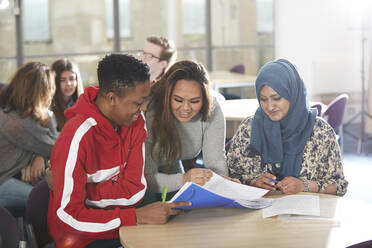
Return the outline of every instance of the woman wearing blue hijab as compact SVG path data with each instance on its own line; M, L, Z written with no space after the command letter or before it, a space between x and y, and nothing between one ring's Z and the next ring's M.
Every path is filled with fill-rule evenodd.
M295 67L288 60L281 59L268 63L261 68L256 80L256 94L260 105L253 117L246 118L240 125L238 130L233 139L227 160L230 176L239 179L246 184L271 190L280 190L286 194L293 194L304 191L319 192L341 195L346 193L348 183L344 178L340 152L334 131L322 118L316 117L316 109L308 109L306 90L305 86Z

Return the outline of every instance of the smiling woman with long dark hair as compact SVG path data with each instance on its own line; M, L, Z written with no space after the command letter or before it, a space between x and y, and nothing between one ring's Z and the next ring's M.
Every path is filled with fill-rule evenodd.
M190 181L202 185L212 177L211 170L223 176L227 176L227 168L225 158L225 118L218 102L211 95L208 75L206 70L202 64L190 60L186 60L175 63L152 89L151 99L146 116L146 122L148 130L148 137L146 141L146 163L145 170L150 192L160 193L165 184L169 191L176 191L186 182ZM200 168L194 168L183 174L182 167L174 168L178 161L186 159L194 159L201 151L203 152L203 159L206 169Z

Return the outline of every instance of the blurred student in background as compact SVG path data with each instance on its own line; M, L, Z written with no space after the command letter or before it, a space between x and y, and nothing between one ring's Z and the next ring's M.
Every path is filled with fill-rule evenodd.
M155 36L151 36L147 38L142 51L139 54L140 59L148 65L150 69L150 78L151 86L156 83L156 81L160 79L171 65L176 61L177 57L177 49L173 41L167 39L163 37Z
M24 215L27 198L33 186L12 177L22 170L26 165L31 164L31 180L35 181L39 179L44 175L45 169L45 163L50 155L58 134L52 112L49 110L55 90L54 75L51 70L47 65L37 62L29 62L21 67L4 87L0 92L0 204L8 209L13 215L18 216Z
M52 110L56 118L58 124L57 128L60 132L67 120L63 112L68 108L69 108L75 103L77 99L83 92L83 85L80 74L79 69L77 65L71 61L65 58L55 61L52 65L52 69L55 73L56 92L53 98L52 105Z

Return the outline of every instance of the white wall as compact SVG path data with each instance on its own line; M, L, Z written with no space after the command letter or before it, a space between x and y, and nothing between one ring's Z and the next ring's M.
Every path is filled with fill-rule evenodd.
M358 1L356 0L275 0L276 10L275 24L276 36L275 41L277 58L286 58L296 64L300 73L304 80L310 94L314 96L322 94L348 92L360 92L361 88L361 33L360 24L352 18L352 6L347 6ZM368 38L366 44L370 43L370 33L372 30L367 30L366 34ZM368 69L365 75L368 77L369 71ZM367 63L365 68L369 67L369 63ZM365 54L369 54L367 50Z

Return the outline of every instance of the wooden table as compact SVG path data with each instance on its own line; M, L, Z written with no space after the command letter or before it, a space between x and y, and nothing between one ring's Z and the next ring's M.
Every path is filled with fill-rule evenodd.
M344 247L367 240L372 239L372 206L366 203L324 194L316 194L323 198L328 198L331 204L321 205L321 211L328 210L333 214L333 218L322 220L285 220L275 217L262 219L262 210L236 209L198 209L178 215L163 225L148 225L124 226L120 228L120 238L123 245L127 248L183 247L187 248L200 247L247 247L304 248L309 247L334 248Z

